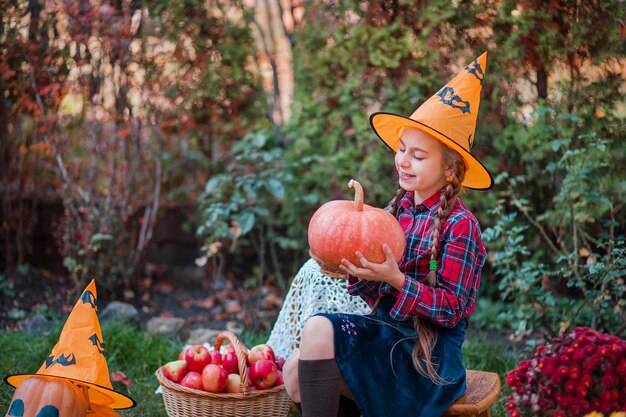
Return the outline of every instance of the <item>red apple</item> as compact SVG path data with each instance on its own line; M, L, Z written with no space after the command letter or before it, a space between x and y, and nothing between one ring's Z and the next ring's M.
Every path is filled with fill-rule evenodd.
M222 357L222 363L221 361L222 366L226 369L229 374L238 373L238 360L234 352L229 352Z
M211 364L219 365L222 364L222 360L223 360L221 353L217 350L210 350L209 353L211 357Z
M202 371L202 381L203 389L206 391L215 393L222 392L226 386L228 381L228 374L225 368L221 366L212 364L208 364Z
M187 368L191 371L202 372L203 368L211 362L211 358L209 350L205 346L201 345L193 345L188 348L185 355L185 359L187 363Z
M225 356L232 353L233 356L236 360L235 348L234 350L234 345L230 344L225 347L221 353L222 355L222 359L223 361ZM242 343L243 350L243 354L246 362L247 364L248 358L248 351Z
M234 345L232 344L228 344L223 348L222 355L224 355L230 352L234 352L235 350ZM247 347L241 341L240 344L243 349L244 353L247 353L248 351Z
M259 389L266 389L272 387L276 381L278 369L273 361L264 359L259 359L250 366L250 378L252 385Z
M278 370L282 372L285 361L285 359L279 356L275 356L275 360L274 361L277 366Z
M227 384L225 390L225 392L230 393L240 393L241 391L241 378L239 374L229 374L228 377Z
M248 363L251 365L259 360L267 360L274 361L275 357L273 350L269 345L265 344L260 344L251 348L248 354Z
M189 348L186 348L184 349L179 353L178 360L185 360L185 355L188 349Z
M198 390L203 390L202 374L194 371L189 371L181 381L180 385L190 388Z
M283 378L282 371L278 370L277 373L277 377L275 382L273 386L276 387L284 384L284 380Z
M182 360L178 360L176 361L172 361L165 364L162 369L164 376L168 379L172 381L177 383L181 381L188 372L186 361Z

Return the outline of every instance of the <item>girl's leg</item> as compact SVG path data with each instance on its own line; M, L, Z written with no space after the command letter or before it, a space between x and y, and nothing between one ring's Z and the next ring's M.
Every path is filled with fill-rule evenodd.
M298 372L298 362L300 355L300 351L298 350L291 354L286 360L283 366L283 377L285 385L286 391L289 396L294 403L298 404L301 402L299 385Z
M303 417L336 417L339 406L341 375L334 357L334 331L330 320L322 316L315 316L307 320L303 329L300 354L298 362L298 375Z
M292 400L302 413L299 382L298 375L298 362L300 358L300 351L296 351L287 358L283 368L283 376L287 393ZM352 397L346 385L341 379L340 390L341 395L340 400L340 409L336 417L357 417L361 415L356 405L351 399Z
M310 318L306 321L302 333L300 360L305 360L334 359L334 330L330 321L326 318L322 316L315 316Z
M332 326L328 320L322 317L313 317L306 322L303 331L301 347L308 350L304 355L310 355L307 359L318 359L314 356L318 354L323 359L334 358L334 334ZM283 367L283 376L287 393L295 403L301 403L298 373L298 364L300 357L300 351L294 351L287 359ZM319 352L312 348L310 345L319 345L323 345ZM321 341L317 341L316 335L320 337Z

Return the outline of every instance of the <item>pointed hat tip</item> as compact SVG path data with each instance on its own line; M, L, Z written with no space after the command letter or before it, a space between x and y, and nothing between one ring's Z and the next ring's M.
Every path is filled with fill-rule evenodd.
M485 68L486 70L486 66L488 55L488 51L485 51L484 53L480 55L477 59L477 61L481 63L484 69Z

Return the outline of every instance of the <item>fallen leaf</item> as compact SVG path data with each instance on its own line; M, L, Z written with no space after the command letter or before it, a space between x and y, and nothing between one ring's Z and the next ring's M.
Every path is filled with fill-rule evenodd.
M130 390L131 386L131 382L130 378L126 376L123 372L119 371L115 371L117 372L110 373L110 378L112 382L118 382L123 384Z
M154 289L159 292L165 294L170 294L173 290L173 285L167 282L160 282L154 286Z
M209 296L204 299L198 300L196 303L197 306L206 309L210 309L214 306L215 302L215 297L213 296Z
M119 138L124 139L129 136L130 133L130 129L126 128L127 129L121 129L116 132L116 134Z
M231 289L224 289L226 290L221 290L217 292L216 292L215 296L220 299L222 300L231 299L235 299L235 300L240 298L240 294L237 292Z
M208 258L209 257L205 255L195 260L195 264L199 267L203 267L206 265Z
M225 303L225 308L228 313L236 313L241 311L241 306L239 302L235 300L232 300Z
M196 314L197 315L193 315L187 318L188 321L196 323L204 322L205 320L205 316Z
M264 297L263 302L264 306L269 308L274 307L278 308L279 309L282 307L283 303L283 299L277 296L273 293L269 293Z

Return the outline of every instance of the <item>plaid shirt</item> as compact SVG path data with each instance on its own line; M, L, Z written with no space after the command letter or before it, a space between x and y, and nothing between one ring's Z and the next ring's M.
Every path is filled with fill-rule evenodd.
M441 190L415 207L412 192L407 192L401 202L398 212L398 220L405 234L407 245L403 259L399 264L400 271L406 276L402 290L398 291L388 283L362 280L349 275L348 293L359 296L372 305L378 297L389 295L398 298L390 313L392 318L403 321L415 315L446 327L454 327L462 318L471 314L475 308L475 300L480 282L480 274L486 258L486 251L484 246L478 221L461 201L457 198L453 211L442 226L436 275L437 286L433 288L423 283L429 271L431 238L437 210L440 205Z

